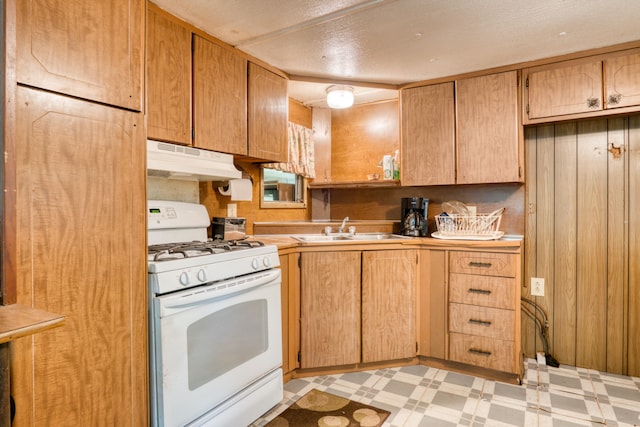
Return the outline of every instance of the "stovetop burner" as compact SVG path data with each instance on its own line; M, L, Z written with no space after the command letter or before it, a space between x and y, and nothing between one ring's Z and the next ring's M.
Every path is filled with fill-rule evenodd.
M209 240L205 242L201 241L184 242L160 244L152 245L148 247L149 261L165 261L195 257L258 247L265 245L261 241L238 240Z

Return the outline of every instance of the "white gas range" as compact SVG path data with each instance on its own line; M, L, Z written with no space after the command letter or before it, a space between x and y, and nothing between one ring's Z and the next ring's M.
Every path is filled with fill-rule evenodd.
M148 201L149 261L151 418L153 426L212 426L247 425L282 400L282 370L280 281L279 259L276 246L247 241L208 241L206 230L210 217L203 205L167 201Z

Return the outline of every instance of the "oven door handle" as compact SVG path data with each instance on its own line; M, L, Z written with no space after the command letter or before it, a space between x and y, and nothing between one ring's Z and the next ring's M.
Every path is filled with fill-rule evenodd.
M186 310L207 304L209 304L214 300L231 295L246 292L255 288L271 284L275 282L279 286L281 282L281 273L280 269L273 269L261 273L219 282L212 283L212 284L183 291L175 294L158 297L155 301L158 305L160 317L165 317Z

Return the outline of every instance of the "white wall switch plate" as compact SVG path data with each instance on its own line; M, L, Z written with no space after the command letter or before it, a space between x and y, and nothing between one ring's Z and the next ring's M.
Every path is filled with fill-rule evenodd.
M531 280L531 295L534 296L544 296L544 278L538 278L532 277Z
M227 204L227 216L230 217L237 217L237 204Z

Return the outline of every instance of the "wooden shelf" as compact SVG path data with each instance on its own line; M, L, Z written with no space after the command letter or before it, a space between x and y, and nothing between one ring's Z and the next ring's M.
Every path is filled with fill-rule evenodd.
M18 304L0 306L0 344L8 342L18 338L41 332L62 325L64 321L64 316Z
M338 189L367 188L377 188L398 187L402 186L399 180L372 180L370 181L355 181L333 182L312 182L308 184L309 188L314 189L334 188Z

